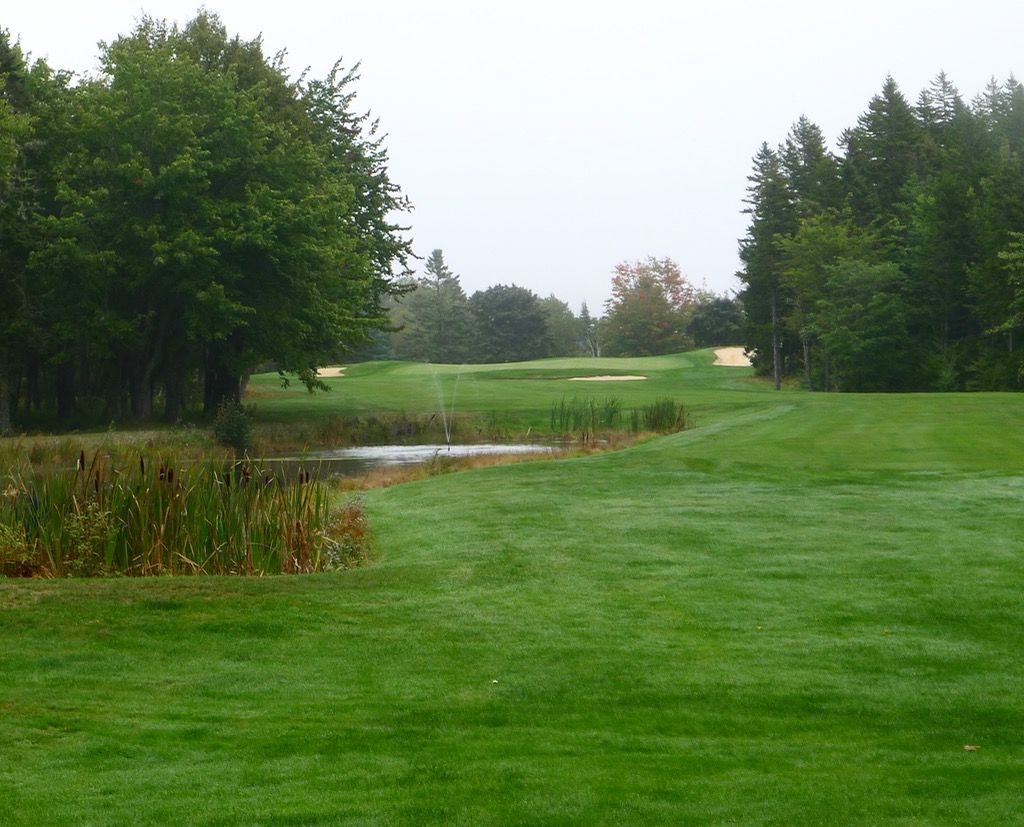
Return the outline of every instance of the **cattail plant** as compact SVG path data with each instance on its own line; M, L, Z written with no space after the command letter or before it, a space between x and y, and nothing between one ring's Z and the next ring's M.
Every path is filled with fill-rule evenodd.
M4 483L0 509L0 560L4 574L66 576L189 574L238 574L308 573L352 565L365 557L366 534L364 523L351 517L339 520L331 506L330 495L314 471L303 469L296 484L286 485L248 459L230 464L213 459L181 466L168 459L148 463L141 455L117 457L99 452L89 462L81 451L73 471L38 473L29 468L16 472ZM360 542L357 552L338 557L337 548L353 546L346 534L355 531ZM348 504L341 513L348 513L359 505Z

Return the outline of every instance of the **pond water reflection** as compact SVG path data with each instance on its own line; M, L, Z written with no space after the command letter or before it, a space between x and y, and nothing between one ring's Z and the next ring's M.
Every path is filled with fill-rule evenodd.
M393 445L363 446L307 452L301 456L265 459L264 464L281 472L288 478L301 467L308 469L319 469L321 478L348 476L358 476L382 467L407 466L429 462L436 458L510 454L534 454L553 453L563 449L559 446L536 444L486 444L420 445Z

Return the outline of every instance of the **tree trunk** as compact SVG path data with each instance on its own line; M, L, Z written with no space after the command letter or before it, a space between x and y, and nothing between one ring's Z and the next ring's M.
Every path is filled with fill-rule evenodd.
M141 344L132 363L130 380L133 414L138 418L147 419L152 417L153 411L154 378L163 358L164 349L168 328L168 318L166 312L154 323L154 313L150 312L147 316L141 334Z
M231 404L239 404L241 397L240 377L234 375L214 358L208 361L204 384L204 415L209 416L215 415L218 407L223 401Z
M174 423L180 420L185 405L186 387L186 378L184 372L176 368L168 368L165 380L165 393L164 420L170 423Z
M809 392L813 392L813 377L811 359L811 345L808 337L802 337L803 354L807 389Z
M147 371L133 371L130 386L132 412L135 417L141 419L147 419L152 416L153 406L153 392L152 385Z
M0 348L0 436L10 436L13 431L11 419L11 396L8 372L8 356L5 348Z
M75 385L75 374L74 365L69 360L58 364L56 368L55 388L57 415L58 421L64 423L70 418L74 410L76 394Z
M42 408L42 395L40 391L40 371L39 360L34 356L30 356L25 366L25 412L34 411L38 413Z
M775 390L780 390L781 386L781 340L779 335L778 324L777 292L773 289L771 298L772 338L773 362L773 381Z

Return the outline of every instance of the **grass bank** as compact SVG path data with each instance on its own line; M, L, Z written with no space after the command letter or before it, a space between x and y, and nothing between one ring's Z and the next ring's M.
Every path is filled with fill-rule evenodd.
M6 736L0 743L0 824L574 825L663 824L989 825L1017 823L1024 786L1024 653L1018 645L1024 526L1024 402L1016 395L831 397L772 391L698 366L680 399L705 407L697 428L616 452L445 475L365 494L379 558L373 566L337 574L263 579L228 578L79 581L0 581L0 700Z

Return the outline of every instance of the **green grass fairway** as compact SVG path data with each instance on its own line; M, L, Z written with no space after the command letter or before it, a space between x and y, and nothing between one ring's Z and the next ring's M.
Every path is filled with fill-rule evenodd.
M701 409L696 428L617 452L455 473L365 494L380 557L372 567L334 575L256 579L217 578L83 581L0 581L0 825L687 825L1004 825L1024 823L1024 395L843 396L771 391L741 369L711 368L708 353L620 364ZM353 368L329 404L359 404L391 394L407 410L426 382L423 366L384 365ZM481 396L497 404L503 385L516 384L504 404L546 411L545 387L562 379L500 379L501 367L472 367ZM328 404L325 398L268 391L258 404L294 416L291 406ZM562 371L563 363L543 362L508 371Z
M285 390L277 373L252 377L247 394L262 421L277 422L307 421L330 416L354 416L385 413L401 413L413 416L439 414L442 399L449 410L454 396L456 429L468 422L478 426L491 417L511 418L520 430L548 431L552 405L575 397L599 400L617 396L627 409L648 404L669 396L693 409L700 420L752 404L764 406L763 384L752 380L749 369L715 367L713 351L708 350L679 355L638 359L554 359L507 365L438 365L419 363L373 362L349 366L342 377L324 379L331 392L310 395L301 384L293 383ZM647 378L635 381L573 381L574 376L637 375ZM470 426L467 438L474 437Z

